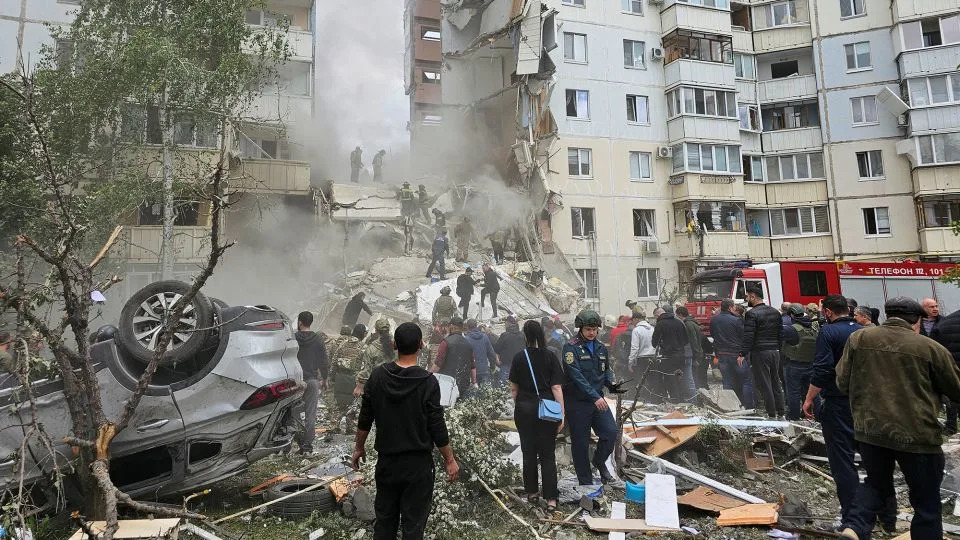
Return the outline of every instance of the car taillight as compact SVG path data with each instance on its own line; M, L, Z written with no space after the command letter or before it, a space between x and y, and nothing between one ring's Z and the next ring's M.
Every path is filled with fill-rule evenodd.
M265 321L253 323L249 323L248 325L251 329L263 331L271 331L280 330L284 329L284 322L277 320L270 321Z
M289 396L300 392L303 388L295 381L291 379L286 379L259 388L252 394L248 397L240 407L241 410L247 410L259 408L267 405L275 403Z

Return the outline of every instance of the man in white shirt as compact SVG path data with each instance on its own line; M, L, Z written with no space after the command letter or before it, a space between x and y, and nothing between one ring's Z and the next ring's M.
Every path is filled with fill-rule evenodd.
M631 318L634 325L631 335L631 346L628 359L631 373L635 384L639 383L651 362L656 361L656 349L652 344L652 336L655 328L646 320L645 311L635 307ZM639 398L644 401L656 401L658 396L649 390L660 388L658 374L650 373L644 382L644 388L640 390Z

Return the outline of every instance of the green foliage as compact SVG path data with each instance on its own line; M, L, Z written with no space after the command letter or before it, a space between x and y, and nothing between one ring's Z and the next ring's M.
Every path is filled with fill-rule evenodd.
M947 272L941 279L943 282L952 283L960 288L960 266L956 266L947 271ZM960 237L960 221L955 221L952 225L954 235Z

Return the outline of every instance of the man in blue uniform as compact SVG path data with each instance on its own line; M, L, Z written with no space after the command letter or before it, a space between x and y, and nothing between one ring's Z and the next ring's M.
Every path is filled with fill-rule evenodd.
M595 311L585 310L576 316L575 325L580 332L563 346L562 354L566 377L566 381L563 388L566 407L566 421L570 429L573 460L579 485L593 485L592 469L598 469L602 483L607 483L613 480L604 464L613 451L617 433L617 426L603 394L605 386L615 393L621 392L619 385L614 383L607 349L597 338L602 322L600 316ZM590 428L596 433L598 440L593 459L589 460Z

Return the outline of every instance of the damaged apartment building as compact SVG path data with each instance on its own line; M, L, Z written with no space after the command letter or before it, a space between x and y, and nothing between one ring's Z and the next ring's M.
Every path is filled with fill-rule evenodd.
M918 260L948 262L960 259L959 245L949 225L960 217L960 188L955 181L960 139L954 119L960 106L958 62L960 2L897 0L875 3L856 0L644 0L407 1L408 65L412 147L429 156L442 156L470 172L492 163L513 186L529 196L538 218L538 238L544 250L561 254L582 280L586 299L606 313L620 312L626 299L637 299L649 307L678 293L692 274L739 260ZM443 167L436 158L420 161Z

